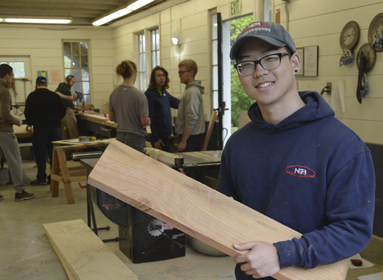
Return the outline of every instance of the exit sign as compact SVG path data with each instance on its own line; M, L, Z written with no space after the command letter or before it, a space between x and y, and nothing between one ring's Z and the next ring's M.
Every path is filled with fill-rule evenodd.
M229 2L229 13L230 17L237 16L241 15L242 13L242 0L233 0Z

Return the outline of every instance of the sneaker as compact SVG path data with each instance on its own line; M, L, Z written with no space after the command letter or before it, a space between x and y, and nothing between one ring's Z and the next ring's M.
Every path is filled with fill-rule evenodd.
M32 199L34 196L34 194L33 193L29 193L24 190L23 189L22 193L15 193L15 201L18 202L20 201Z
M48 183L47 181L43 181L38 179L35 180L30 182L30 185L47 185Z
M3 195L0 195L0 201L4 199Z

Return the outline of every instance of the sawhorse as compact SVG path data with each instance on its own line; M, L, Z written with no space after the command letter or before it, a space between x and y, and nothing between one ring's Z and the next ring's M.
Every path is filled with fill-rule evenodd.
M66 151L73 151L106 146L110 143L111 139L108 139L100 141L91 143L88 142L83 144L81 143L77 144L68 143L72 145L60 146L55 146L53 149L51 177L50 189L52 193L51 197L57 197L59 193L59 183L63 182L68 205L69 204L74 204L75 202L71 183L78 181L86 181L87 177L86 171L84 166L68 167L66 155ZM65 144L69 144L62 141L54 141L53 144Z

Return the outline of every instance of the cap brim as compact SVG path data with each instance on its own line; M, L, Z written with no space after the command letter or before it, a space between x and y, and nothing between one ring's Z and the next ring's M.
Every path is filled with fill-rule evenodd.
M230 58L231 60L235 60L237 58L238 54L239 51L243 44L248 40L254 38L260 39L270 44L278 47L282 47L286 46L286 44L277 40L276 39L265 36L259 35L247 35L249 36L245 36L237 40L232 47L230 53Z

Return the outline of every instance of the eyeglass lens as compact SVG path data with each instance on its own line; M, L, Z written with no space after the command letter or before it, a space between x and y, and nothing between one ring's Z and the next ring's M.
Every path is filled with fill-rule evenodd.
M266 70L272 70L276 68L280 65L281 61L281 56L285 54L272 54L274 55L269 55L264 57L257 61L247 61L240 63L237 64L237 69L240 75L251 75L255 72L256 66L258 63Z

